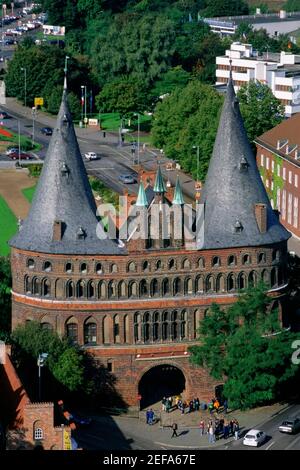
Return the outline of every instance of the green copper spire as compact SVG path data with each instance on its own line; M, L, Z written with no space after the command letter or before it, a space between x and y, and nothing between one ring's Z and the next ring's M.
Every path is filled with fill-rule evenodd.
M137 200L135 205L139 207L147 207L148 205L148 203L145 191L144 186L141 180L139 187L139 190Z
M179 178L177 175L177 177L175 189L174 195L172 203L174 205L182 205L184 204L184 200L181 187L180 185Z
M159 165L157 172L154 187L153 189L155 193L164 193L166 192L166 188L164 182L161 171L160 167Z

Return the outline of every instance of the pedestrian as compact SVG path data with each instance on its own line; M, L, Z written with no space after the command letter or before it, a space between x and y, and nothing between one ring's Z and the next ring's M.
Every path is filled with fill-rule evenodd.
M224 428L224 432L223 436L225 440L229 437L229 426L227 421L225 421Z
M234 425L234 439L237 440L239 439L239 424L237 420L235 420Z
M146 423L149 424L149 420L150 416L149 417L150 411L151 410L147 410L146 413Z
M214 405L214 409L215 409L217 414L218 414L220 405L219 401L216 399L214 402L213 407Z
M201 436L204 435L205 423L202 419L200 422L199 429L200 427L200 434Z
M154 420L154 413L152 409L149 410L148 420L148 424L151 425L153 424Z
M215 443L215 433L213 425L210 425L208 431L208 442L212 444Z
M163 397L162 402L162 411L166 411L166 399L167 401L166 397Z
M234 420L230 420L229 424L230 430L230 434L233 435L234 433Z
M173 438L174 437L178 437L177 432L178 427L177 423L173 423L172 428L173 432L171 437Z

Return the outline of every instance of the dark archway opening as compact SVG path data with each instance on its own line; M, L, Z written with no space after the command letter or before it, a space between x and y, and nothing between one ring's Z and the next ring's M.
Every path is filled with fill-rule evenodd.
M144 374L139 383L138 391L141 397L140 404L140 409L143 409L152 405L160 401L165 397L174 396L182 393L185 389L185 378L181 370L174 366L170 365L161 365L159 366L155 366Z

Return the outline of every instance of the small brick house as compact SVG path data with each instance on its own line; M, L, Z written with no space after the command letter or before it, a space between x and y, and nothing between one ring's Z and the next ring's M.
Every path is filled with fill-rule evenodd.
M10 244L12 248L11 259L13 280L12 297L12 327L34 319L41 323L41 327L57 331L60 336L68 336L73 342L90 351L116 380L116 391L129 407L143 407L161 399L165 395L183 394L186 399L198 396L201 400L209 400L216 394L218 383L212 380L207 370L192 364L189 359L189 347L197 342L197 328L213 302L225 307L235 302L239 290L262 279L270 285L270 293L274 298L274 307L278 308L284 324L288 323L284 308L287 279L287 241L290 234L281 224L271 206L260 177L244 127L231 80L229 80L213 154L199 206L202 210L201 232L190 241L183 230L175 233L175 216L171 216L171 233L168 238L163 235L164 210L183 215L184 199L178 182L171 200L165 196L167 192L159 167L151 182L141 179L138 197L132 207L149 222L146 238L133 236L140 229L135 226L136 218L130 213L126 235L122 239L110 237L96 217L96 208L77 141L64 89L62 102L41 175L29 215ZM158 237L153 238L151 232L154 222L151 211L154 206L158 212ZM196 222L194 217L189 228Z

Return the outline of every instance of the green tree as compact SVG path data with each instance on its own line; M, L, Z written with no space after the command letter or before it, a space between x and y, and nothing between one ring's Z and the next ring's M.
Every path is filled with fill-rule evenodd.
M287 0L287 1L284 6L284 9L289 12L298 11L300 11L300 0Z
M166 155L180 162L184 169L197 177L197 161L196 154L192 147L199 144L199 179L204 180L207 170L214 143L223 97L215 91L209 86L203 84L197 80L192 80L184 89L177 89L169 96L159 103L155 109L152 130L153 143L160 148L164 148Z
M206 7L203 11L204 15L208 17L224 16L233 15L244 15L249 13L249 8L246 2L242 0L206 0Z
M64 384L66 388L72 392L77 390L82 387L83 383L84 375L83 360L83 356L78 353L76 349L72 348L67 348L69 349L65 349L54 366L52 370L54 377L60 382Z
M291 359L292 350L291 345L297 335L283 330L279 322L277 309L269 309L272 299L267 296L265 285L261 284L256 287L251 287L240 294L237 302L225 310L216 305L212 306L208 314L201 322L199 330L199 340L201 344L190 348L192 363L208 368L212 377L219 380L225 379L224 396L229 399L231 408L237 407L243 409L261 405L279 397L282 387L299 373L299 366L292 364Z
M256 138L281 122L284 118L284 109L281 103L273 94L270 88L266 85L258 82L251 81L241 88L238 93L238 97L240 102L241 111L247 131L248 137L251 143Z
M191 79L191 75L187 72L180 66L172 68L162 75L161 78L156 81L151 91L151 95L156 98L162 95L168 94L172 92L176 88L184 88L187 84L190 79Z

